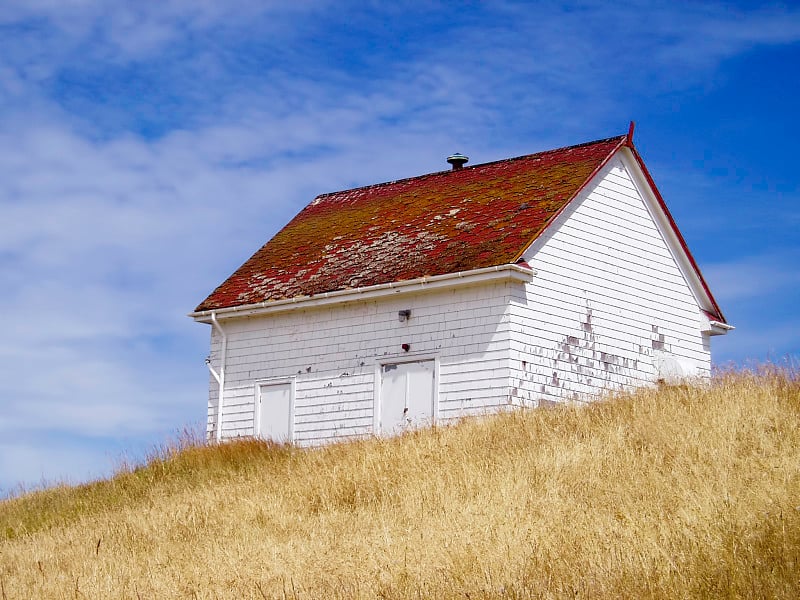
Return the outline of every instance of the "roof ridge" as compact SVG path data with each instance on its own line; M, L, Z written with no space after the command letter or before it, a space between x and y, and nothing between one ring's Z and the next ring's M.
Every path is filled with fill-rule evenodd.
M542 156L554 153L620 140L627 139L628 136L625 134L558 148L487 162L469 166L464 166L459 171L473 170L480 167L484 167L503 163L507 163L538 156ZM444 169L444 170L372 184L323 193L316 196L315 200L337 195L348 192L360 191L392 185L400 183L424 179L429 177L438 176L445 174L452 173L453 169Z
M314 199L198 306L198 310L237 306L365 286L512 263L548 225L616 152L631 141L629 136L618 136L475 165L459 170L465 178L449 170L324 194Z

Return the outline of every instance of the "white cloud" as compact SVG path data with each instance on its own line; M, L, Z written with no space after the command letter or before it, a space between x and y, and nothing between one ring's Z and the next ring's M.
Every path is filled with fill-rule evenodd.
M373 153L383 142L380 130L359 138L370 118L353 109L321 109L315 114L278 121L265 114L254 114L245 125L228 125L175 133L153 142L129 136L110 140L88 140L62 127L19 129L0 143L7 151L0 155L0 195L6 220L15 224L0 240L0 281L6 290L2 308L8 323L0 347L0 360L6 383L2 395L5 410L0 430L68 432L104 438L118 433L159 436L196 418L204 409L208 374L203 367L208 331L184 317L205 295L316 193L370 178L382 170L388 179L398 171L393 159ZM415 161L406 167L411 174L424 169L429 156L411 151L421 143L418 136L398 136L394 150ZM338 141L339 150L292 161L291 154L322 143L329 137ZM186 354L172 357L172 347L160 340L166 336Z
M723 338L713 338L712 347L716 363L759 361L781 361L787 356L794 356L794 360L800 359L800 321L797 317L796 307L800 297L800 252L796 246L782 251L774 251L757 255L740 257L726 262L708 265L704 269L704 273L729 322L737 328Z
M223 3L211 1L167 0L156 3L143 2L122 4L108 0L12 0L5 3L0 24L11 25L28 22L45 23L61 35L61 41L72 40L79 43L91 36L102 44L114 48L117 53L133 58L149 55L190 31L201 31L213 27L232 28L257 21L263 26L273 20L276 32L281 31L280 22L284 19L322 7L324 2L306 2L294 3L233 0ZM114 57L106 55L106 59Z
M788 363L796 368L800 365L800 340L797 333L800 329L800 319L794 318L778 320L763 318L749 318L738 324L737 329L722 338L718 337L712 339L712 348L715 364L722 366L731 363L747 366L754 366L759 363L768 361L779 365Z
M0 442L0 496L21 491L15 487L15 482L25 482L25 487L63 482L80 482L99 475L108 469L98 457L97 453L87 449L76 449L68 446L55 448L46 444Z
M796 43L800 38L800 12L795 8L770 8L748 13L718 5L698 6L688 14L680 25L685 34L674 44L667 46L663 51L664 58L690 64L697 62L708 62L730 57L760 45L778 45ZM698 53L698 45L702 51Z
M800 286L800 253L796 247L785 252L742 257L728 262L707 265L703 270L705 276L718 298L730 302L754 299L760 299L768 305L770 298L782 292L789 291L796 294Z
M30 434L25 437L19 436L7 437L0 441L0 498L44 486L62 483L73 484L107 476L122 467L126 460L137 463L152 449L138 446L135 439L122 437L115 440L95 440L73 436L67 438Z

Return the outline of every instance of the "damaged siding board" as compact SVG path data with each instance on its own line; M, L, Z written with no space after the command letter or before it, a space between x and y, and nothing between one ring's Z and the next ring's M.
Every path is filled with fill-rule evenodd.
M592 304L592 318L595 323L586 323L587 307L575 304L566 306L562 303L558 305L538 303L537 311L528 315L525 325L520 324L516 331L527 334L530 345L539 345L547 343L547 338L536 333L552 329L569 331L578 323L581 337L587 333L595 333L596 327L602 327L606 342L618 348L633 347L646 341L648 346L652 337L652 323L659 322L659 335L670 335L670 343L677 348L681 348L697 361L705 358L705 353L696 343L700 334L697 324L673 322L658 315L617 311L615 307L596 300ZM586 330L591 327L592 332Z
M299 445L310 445L350 437L361 437L373 433L376 364L423 354L440 358L439 387L439 413L443 419L490 409L503 403L508 395L509 372L508 367L510 324L508 305L511 298L524 296L521 283L504 282L444 290L405 294L380 300L355 302L336 307L278 313L267 317L234 319L223 322L228 339L228 345L223 433L225 437L252 434L253 381L295 377L295 401L294 438ZM213 431L216 408L216 384L209 395L209 431ZM219 365L219 340L212 338L212 364ZM411 317L406 322L399 322L398 312L402 310L411 310ZM250 397L246 398L237 391L249 387ZM402 344L410 344L409 353L402 351Z
M507 406L507 402L499 400L497 396L486 394L482 395L477 393L475 394L466 395L450 401L446 407L440 407L440 419L445 422L451 420L456 420L465 417L489 414Z
M579 198L562 221L528 258L538 275L527 287L527 301L512 303L513 336L511 385L517 387L524 402L534 402L538 399L589 399L609 389L628 389L657 379L657 363L662 352L703 374L709 371L710 357L697 324L699 307L676 262L660 234L621 160L616 160L598 176L598 182L583 199Z

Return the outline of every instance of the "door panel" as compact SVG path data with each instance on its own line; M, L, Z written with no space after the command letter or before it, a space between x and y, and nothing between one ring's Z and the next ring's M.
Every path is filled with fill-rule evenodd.
M260 384L258 397L259 409L258 437L279 442L292 442L292 386L290 382L277 383Z
M380 428L382 433L396 433L409 428L417 427L431 423L433 419L433 406L435 386L435 360L420 361L386 364L381 366L381 411Z
M434 361L425 361L417 363L409 363L414 367L407 370L407 403L408 411L407 418L413 426L430 425L432 420L433 413L434 379Z
M381 432L387 433L402 429L405 423L406 405L406 373L402 364L390 364L382 366L380 399L381 397Z

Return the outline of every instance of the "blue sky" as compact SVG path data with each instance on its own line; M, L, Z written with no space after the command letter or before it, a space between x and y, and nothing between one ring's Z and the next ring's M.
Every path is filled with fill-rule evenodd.
M0 207L5 225L0 236L0 375L0 493L46 481L80 481L107 474L126 457L135 459L182 428L199 426L206 418L208 330L185 315L316 194L444 169L445 156L459 150L474 164L625 133L630 119L638 122L635 141L735 332L713 341L714 363L799 360L800 346L800 170L797 157L800 56L800 9L788 3L552 3L272 2L179 0L132 3L86 0L7 1L0 13Z

